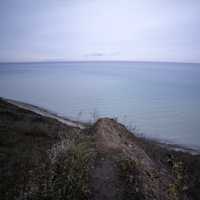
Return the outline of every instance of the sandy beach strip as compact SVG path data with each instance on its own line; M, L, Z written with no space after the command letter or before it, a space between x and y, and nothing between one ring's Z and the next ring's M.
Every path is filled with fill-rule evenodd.
M3 98L5 101L18 107L24 109L31 111L42 116L43 116L55 119L64 124L69 126L76 127L82 129L86 128L83 123L73 121L65 118L66 117L62 117L54 113L42 108L26 103L14 100Z

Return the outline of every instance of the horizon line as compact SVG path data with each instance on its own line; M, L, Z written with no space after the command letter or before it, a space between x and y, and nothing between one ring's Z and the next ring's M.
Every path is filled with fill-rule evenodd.
M40 61L10 61L0 62L0 64L25 64L44 63L82 63L97 62L101 63L106 62L113 62L111 63L117 62L121 63L119 62L139 63L169 63L186 64L200 64L200 62L184 61L155 61L151 60L147 61L139 60L44 60Z

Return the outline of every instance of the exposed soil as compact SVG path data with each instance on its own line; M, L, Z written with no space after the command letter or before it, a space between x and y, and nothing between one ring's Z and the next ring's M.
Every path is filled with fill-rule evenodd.
M104 167L98 167L98 173L102 174L106 173L103 171L107 168L103 165L108 165L107 167L109 170L113 169L113 173L108 172L117 176L116 173L115 167L112 167L118 162L123 159L128 159L133 161L136 165L136 169L138 173L137 175L140 180L143 184L140 186L143 193L146 198L157 199L173 199L169 195L169 185L173 183L173 178L165 168L160 169L149 157L140 146L138 146L136 138L130 134L128 130L122 125L117 123L111 119L106 118L98 120L94 127L94 131L96 138L96 143L98 152L110 155L111 159L115 157L115 162L108 162L106 158L104 162L100 161ZM111 182L117 182L116 177L112 176L111 178ZM115 191L113 192L111 188L110 191L111 194L117 192ZM115 190L117 188L112 188ZM103 179L103 177L100 178Z

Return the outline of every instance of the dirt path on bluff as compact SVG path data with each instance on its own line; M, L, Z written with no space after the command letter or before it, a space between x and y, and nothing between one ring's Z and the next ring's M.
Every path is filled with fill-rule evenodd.
M119 160L125 158L135 162L138 173L138 178L142 183L142 192L146 199L165 200L173 200L173 197L169 195L169 186L173 183L174 179L168 172L166 169L159 169L156 165L142 149L138 145L133 135L129 133L127 129L122 125L113 121L115 120L105 118L98 120L94 127L93 131L95 135L96 139L96 148L99 155L101 155L97 159L94 168L91 172L92 182L93 187L92 189L94 196L94 200L100 200L123 199L121 196L126 189L126 184L121 184L120 186L119 173L117 163Z
M92 178L91 187L93 196L92 197L93 200L116 200L121 199L121 192L119 188L119 182L117 172L118 174L117 169L115 163L110 159L103 156L101 157L100 157L96 160L95 167L92 171Z

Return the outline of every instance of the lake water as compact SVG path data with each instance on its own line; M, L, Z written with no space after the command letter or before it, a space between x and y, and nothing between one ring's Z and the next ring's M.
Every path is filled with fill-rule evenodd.
M0 96L18 100L41 106L62 115L78 120L86 121L91 120L94 116L103 117L101 116L116 117L120 121L131 127L136 127L139 132L151 137L159 138L181 144L200 146L200 64L155 63L129 62L71 62L66 63L43 63L21 64L0 64Z

